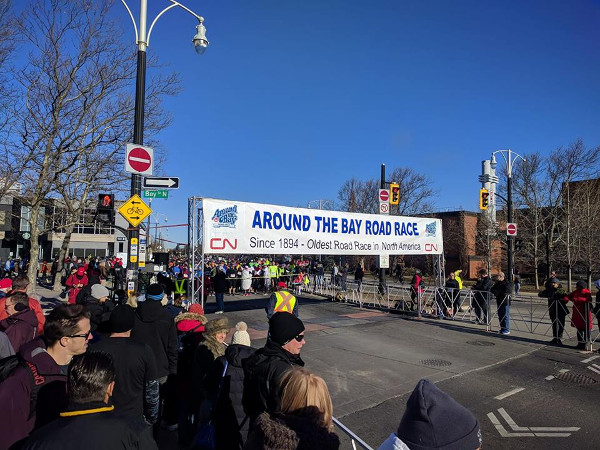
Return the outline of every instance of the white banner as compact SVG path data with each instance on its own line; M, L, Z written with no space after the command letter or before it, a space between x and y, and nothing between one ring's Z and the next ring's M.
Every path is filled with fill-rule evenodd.
M328 255L439 254L443 252L441 219L417 217L388 216L330 211L211 199L203 199L203 233L204 251L208 254L324 254Z

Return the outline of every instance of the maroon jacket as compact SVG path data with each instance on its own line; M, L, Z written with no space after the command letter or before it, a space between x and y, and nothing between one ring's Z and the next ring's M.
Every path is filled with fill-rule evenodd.
M29 309L24 310L16 313L0 321L0 329L6 333L14 349L15 353L18 353L22 345L31 341L36 337L37 333L38 320L34 311Z
M66 375L62 375L61 368L45 350L43 339L39 338L21 347L20 355L27 361L33 363L37 373L32 376L32 372L26 367L18 367L0 386L0 450L8 449L15 443L28 436L33 429L41 426L58 417L60 412L67 406L66 381ZM34 384L37 383L40 387L35 404L35 411L30 411L31 396Z

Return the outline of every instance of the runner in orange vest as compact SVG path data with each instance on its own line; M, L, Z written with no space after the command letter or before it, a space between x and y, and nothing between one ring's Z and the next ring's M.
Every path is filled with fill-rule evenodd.
M277 285L277 291L271 295L266 309L268 319L276 312L286 312L291 313L298 317L298 303L296 298L294 295L287 291L286 283L280 281Z

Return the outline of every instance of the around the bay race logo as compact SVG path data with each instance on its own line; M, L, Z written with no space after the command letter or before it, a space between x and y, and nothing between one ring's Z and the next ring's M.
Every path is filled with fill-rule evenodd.
M237 205L234 206L216 210L212 218L214 228L226 227L231 228L236 228L236 223L238 218Z
M425 231L425 235L428 237L435 237L436 235L436 230L437 226L436 222L433 222L429 224L426 224Z

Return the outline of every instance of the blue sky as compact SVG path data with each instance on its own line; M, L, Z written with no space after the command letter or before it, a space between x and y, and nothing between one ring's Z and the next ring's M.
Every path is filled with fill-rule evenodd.
M404 165L428 176L437 194L434 202L438 209L477 209L481 163L493 150L509 148L523 155L535 151L549 152L581 137L588 146L600 145L600 1L587 0L453 1L255 0L182 1L205 18L210 47L202 57L195 54L191 42L196 21L181 10L171 10L161 18L152 33L149 51L167 67L181 74L183 93L166 101L166 107L174 116L173 124L159 136L161 146L155 150L168 154L163 174L181 177L180 190L172 191L168 200L154 200L152 207L172 224L187 222L187 197L199 196L296 206L318 199L334 199L346 179L378 177L381 162L390 169ZM118 0L111 11L127 27L134 46L132 25ZM167 238L184 243L187 239L185 229L170 228ZM167 0L149 0L150 13L156 13Z

